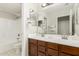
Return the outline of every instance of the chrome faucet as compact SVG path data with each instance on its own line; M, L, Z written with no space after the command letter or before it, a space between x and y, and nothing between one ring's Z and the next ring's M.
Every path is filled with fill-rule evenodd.
M62 39L64 39L68 40L68 39L67 35L62 35Z
M43 37L46 35L43 33L40 35Z

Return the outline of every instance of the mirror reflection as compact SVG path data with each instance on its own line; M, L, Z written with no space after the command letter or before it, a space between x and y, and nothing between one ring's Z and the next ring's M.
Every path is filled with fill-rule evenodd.
M50 34L65 35L79 35L79 19L78 21L79 17L78 18L79 14L79 4L75 3L59 3L61 4L57 3L59 4L55 3L48 3L44 4L40 3L39 6L40 4L41 10L37 12L33 12L35 13L31 15L31 17L32 15L31 20L33 19L34 20L34 24L36 24L36 33L39 34Z

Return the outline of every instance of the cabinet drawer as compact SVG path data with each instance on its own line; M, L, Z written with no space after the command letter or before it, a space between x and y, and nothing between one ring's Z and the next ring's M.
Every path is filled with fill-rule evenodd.
M40 51L44 53L45 53L45 47L41 46L38 46L38 51Z
M45 56L45 53L43 53L39 51L38 52L38 56Z
M65 53L61 53L60 51L59 56L73 56Z
M31 43L37 45L37 41L38 40L34 39L29 38L29 43Z
M46 42L42 41L39 41L38 39L38 45L46 47L44 46L46 46Z
M29 55L33 56L37 56L37 46L36 46L32 44L30 44L29 53Z
M54 43L49 43L48 41L47 46L47 47L53 49L58 50L58 44Z
M46 54L48 56L58 56L58 51L50 49L47 49Z
M59 51L66 53L73 55L77 55L75 56L79 55L79 48L69 46L61 45L59 47Z

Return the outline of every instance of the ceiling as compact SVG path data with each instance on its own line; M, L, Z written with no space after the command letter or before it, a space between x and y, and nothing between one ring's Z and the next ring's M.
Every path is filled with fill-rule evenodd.
M0 3L0 12L3 12L8 13L17 17L19 17L21 14L21 4L19 3Z
M68 10L73 8L73 4L60 3L56 3L54 4L49 6L43 9L44 12L49 13L53 12L53 13L57 11L59 12L60 11L64 9Z

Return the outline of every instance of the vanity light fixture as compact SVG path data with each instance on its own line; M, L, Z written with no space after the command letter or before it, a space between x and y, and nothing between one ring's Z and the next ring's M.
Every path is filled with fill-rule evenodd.
M40 6L44 7L48 4L45 3Z
M52 3L44 3L40 6L43 7L44 7L54 4Z

